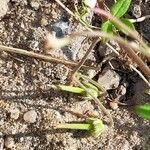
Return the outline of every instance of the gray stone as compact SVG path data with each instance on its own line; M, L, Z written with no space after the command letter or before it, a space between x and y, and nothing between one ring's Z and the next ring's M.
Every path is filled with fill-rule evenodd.
M36 122L37 114L35 110L31 110L27 112L26 112L23 117L25 121L29 123L33 123Z
M100 45L98 49L99 53L100 56L103 57L108 55L112 53L112 50L108 47L105 45Z
M107 69L105 69L99 77L98 79L98 83L107 90L114 89L116 89L119 85L119 84L121 77L114 71L110 69L105 70Z
M0 18L4 17L6 14L8 10L8 4L9 0L0 0Z

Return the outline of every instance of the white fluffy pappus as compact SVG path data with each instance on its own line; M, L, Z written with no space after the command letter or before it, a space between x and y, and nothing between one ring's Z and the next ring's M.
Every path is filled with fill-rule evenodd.
M47 49L52 49L56 50L54 49L59 49L69 44L70 44L71 40L70 42L70 38L64 37L66 38L58 38L54 35L51 34L47 34L46 39L44 43L44 48Z

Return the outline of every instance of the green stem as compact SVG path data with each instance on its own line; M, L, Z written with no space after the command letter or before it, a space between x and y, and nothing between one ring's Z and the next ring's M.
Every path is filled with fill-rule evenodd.
M50 85L48 86L54 89L57 89L68 92L79 94L84 95L85 93L84 89L80 88L81 87L76 87L64 85Z
M85 124L81 123L83 124L79 123L72 124L67 123L63 124L60 124L56 126L57 130L58 128L65 129L69 129L82 130L90 130L92 127L92 125L87 123L88 124L83 123Z

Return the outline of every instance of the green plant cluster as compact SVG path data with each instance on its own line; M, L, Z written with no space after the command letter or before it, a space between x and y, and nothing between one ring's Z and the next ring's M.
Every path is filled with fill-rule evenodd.
M118 19L123 23L132 29L135 30L133 23L130 22L129 19L123 17L128 10L131 3L131 0L117 0L117 2L111 7L110 12L112 15ZM104 32L112 34L117 30L121 31L126 34L128 35L128 32L124 29L114 23L109 20L108 20L104 22L103 22L101 26L101 30ZM106 42L106 39L103 38L103 42Z

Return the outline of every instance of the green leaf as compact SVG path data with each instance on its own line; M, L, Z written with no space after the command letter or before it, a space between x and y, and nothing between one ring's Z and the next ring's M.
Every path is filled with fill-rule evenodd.
M129 8L131 1L132 0L117 0L117 2L112 6L111 10L111 14L115 17L119 18L123 16L127 11Z
M134 23L129 22L131 21L125 18L120 18L120 21L130 28L130 29L135 30L135 28L133 24ZM129 31L128 31L121 27L115 24L113 25L119 30L123 32L124 34L129 35Z
M101 31L104 32L108 33L113 34L113 27L111 22L109 21L107 21L103 23L102 22ZM108 40L106 38L102 38L102 42L104 43Z
M88 94L88 92L87 94L85 90L79 87L68 86L66 85L62 85L58 84L60 85L51 85L52 88L57 89L68 92L77 94L81 94L79 95L86 97L84 98L92 99L91 95ZM93 85L89 83L85 83L87 84L84 83L86 87L88 89L92 92L95 97L98 97L98 93L99 93L97 88Z
M140 105L135 107L135 112L144 118L150 120L150 103L142 105Z
M51 87L62 90L63 91L74 93L84 95L86 93L82 88L70 86L64 85L52 85Z

